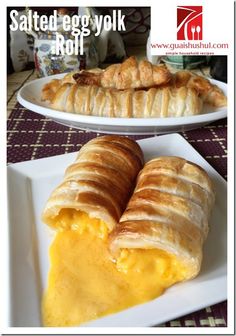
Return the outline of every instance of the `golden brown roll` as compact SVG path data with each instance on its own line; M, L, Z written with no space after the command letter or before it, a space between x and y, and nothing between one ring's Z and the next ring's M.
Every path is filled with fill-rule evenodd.
M144 88L149 88L154 86L161 85L168 83L171 78L171 74L165 65L154 65L146 60L137 61L137 59L133 56L131 56L122 63L120 64L113 64L107 67L103 72L99 73L83 71L77 73L73 75L74 78L79 85L96 85L100 86L104 88L111 88L121 90L133 88L137 89Z
M42 95L41 97L43 101L51 101L57 92L60 87L61 87L62 83L63 82L59 79L53 79L48 83L44 85L42 91Z
M57 110L85 115L108 117L144 118L155 117L176 117L200 114L202 109L202 101L198 96L197 92L193 89L182 87L178 88L168 87L158 89L154 88L146 90L112 90L106 89L96 86L81 86L74 84L63 84L58 89L51 97L50 107ZM44 95L48 95L46 89Z
M111 249L116 256L117 267L122 271L128 272L130 268L137 267L137 271L142 271L150 263L156 266L160 283L168 283L166 287L176 282L185 280L195 277L200 269L202 258L202 248L208 232L208 221L214 202L214 193L212 183L206 172L195 164L178 157L159 157L148 162L139 174L135 190L119 223L111 234Z
M172 117L194 115L201 113L203 104L208 104L215 107L223 107L227 105L227 98L221 89L202 76L197 75L187 70L179 71L174 74L170 73L164 65L153 65L144 59L139 62L132 56L126 60L121 64L113 64L104 70L98 69L94 69L83 71L74 71L67 74L61 79L55 79L45 85L42 90L42 101L50 101L50 107L57 110L85 115L103 116L112 117Z
M223 107L227 105L227 98L223 92L218 86L213 84L207 79L202 76L197 75L189 71L185 70L181 71L179 71L173 76L172 83L175 87L181 87L183 86L189 88L195 89L203 100L204 103L217 107Z
M135 179L143 164L143 155L141 150L137 143L125 137L115 136L102 136L89 141L79 152L76 160L72 165L67 168L62 183L53 191L48 200L42 216L43 221L54 229L65 230L74 229L82 231L89 230L102 237L112 230L121 217L134 186Z
M73 76L79 72L75 70L73 71L68 73L63 77L60 79L53 79L49 82L43 86L42 91L41 97L42 101L52 101L55 95L55 94L58 90L63 84L76 84L76 81ZM98 68L97 68L90 70L86 70L87 75L90 76L88 75L92 72L93 77L95 73L96 76L97 75L102 72L103 72L103 70Z

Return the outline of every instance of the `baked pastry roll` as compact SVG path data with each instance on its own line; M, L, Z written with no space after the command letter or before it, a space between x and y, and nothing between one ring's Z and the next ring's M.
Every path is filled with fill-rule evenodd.
M78 72L72 76L79 85L95 85L100 86L104 88L111 88L121 90L133 88L137 89L144 88L149 88L154 86L161 85L168 83L171 78L171 74L165 65L154 65L146 60L142 60L138 62L134 56L131 56L122 63L120 64L113 64L109 66L102 72L98 73L91 71L84 71Z
M86 115L108 117L144 118L148 117L173 117L186 116L200 114L202 109L202 101L198 96L197 92L193 89L184 87L176 88L172 87L158 88L153 88L146 90L114 90L106 89L96 86L83 86L68 84L63 84L51 97L50 107L57 110Z
M135 179L143 164L143 154L138 144L132 140L125 137L115 136L103 136L92 140L82 147L78 154L76 161L67 168L62 183L53 191L48 200L42 215L42 220L51 227L58 230L68 230L73 229L83 232L87 230L103 237L114 228L124 210L133 188Z
M173 77L172 81L172 85L179 87L185 86L185 87L194 89L198 92L204 103L217 107L223 107L227 105L227 99L225 95L221 89L216 85L213 84L208 80L202 76L197 75L189 71L184 70L182 71L178 71Z
M41 98L44 101L52 101L53 97L54 97L61 86L62 85L62 81L59 79L53 79L48 83L43 86Z
M56 85L60 86L64 84L73 84L93 86L97 86L105 88L122 90L127 89L133 89L150 88L150 87L163 85L168 83L172 78L171 74L165 65L153 65L146 60L141 60L139 63L133 55L121 64L114 64L109 66L104 70L98 68L87 70L77 71L73 71L67 74L61 79L53 80L44 86L42 93L42 100L52 100L53 93Z
M43 86L41 98L44 101L52 101L53 98L58 89L64 84L76 84L76 81L73 76L79 72L75 70L66 74L63 78L59 79L53 79L48 83ZM86 70L87 75L88 73L89 75L92 70L92 75L101 73L104 70L97 68L90 70Z
M177 282L191 279L199 273L202 259L202 248L208 232L208 222L214 202L214 194L212 182L206 172L195 164L178 157L159 157L148 162L138 176L136 187L125 211L110 237L111 250L115 256L118 269L124 272L143 272L146 278L149 274L156 274L156 281L161 287L166 288Z

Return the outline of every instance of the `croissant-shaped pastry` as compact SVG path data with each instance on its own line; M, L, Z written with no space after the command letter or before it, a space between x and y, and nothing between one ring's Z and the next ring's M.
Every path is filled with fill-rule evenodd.
M177 87L181 87L183 86L194 89L198 92L204 103L217 107L222 107L227 105L227 99L225 95L221 89L217 86L211 83L210 81L203 77L195 74L189 71L184 70L182 71L178 71L173 77L172 81L172 85L176 86Z
M214 193L212 183L206 172L195 164L178 157L159 157L148 162L139 174L135 190L124 213L110 238L112 251L117 253L117 267L123 272L136 267L138 271L146 269L148 264L156 265L152 271L156 269L158 281L166 287L178 281L186 280L194 277L198 274L201 264L203 243L207 236L208 230L208 221L214 202ZM146 265L140 263L142 259L146 261Z
M161 89L153 88L147 90L122 90L124 91L106 89L96 86L81 86L74 84L64 84L52 95L50 107L57 110L86 115L109 117L124 117L128 118L133 117L137 118L154 117L175 117L193 115L201 113L202 106L202 102L195 90L182 87L178 88L170 87L166 87Z
M79 72L73 75L74 78L79 85L97 85L106 88L112 88L121 90L133 88L149 88L154 86L166 84L171 79L171 75L169 71L165 65L154 65L146 60L142 60L138 62L134 56L131 56L122 63L120 64L114 64L107 67L103 72L99 73L85 71Z
M133 189L134 181L143 164L143 155L141 150L137 143L132 140L125 137L115 136L103 136L92 140L82 147L75 162L67 168L63 181L52 193L48 200L42 216L43 221L53 228L64 230L74 229L82 231L89 230L102 237L112 230L118 221L126 205L128 199Z

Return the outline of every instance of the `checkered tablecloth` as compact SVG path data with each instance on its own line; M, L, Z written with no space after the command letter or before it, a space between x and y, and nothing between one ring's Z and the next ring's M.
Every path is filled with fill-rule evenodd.
M10 82L10 89L8 92L8 111L7 134L7 155L8 163L13 163L47 157L71 152L78 151L85 142L101 134L92 132L74 129L56 123L24 108L20 104L16 102L15 94L18 88L25 82L32 78L33 73L24 74L24 79L18 81L18 86L11 84L15 81ZM227 120L225 119L199 129L182 133L179 133L227 180ZM227 326L227 302L223 302L161 325L163 326L174 327L223 327ZM145 136L131 136L134 140L145 138Z

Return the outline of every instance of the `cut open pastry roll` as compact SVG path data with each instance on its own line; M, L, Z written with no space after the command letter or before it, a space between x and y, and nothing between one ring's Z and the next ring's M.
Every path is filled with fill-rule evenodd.
M62 182L52 193L47 203L42 216L43 221L54 229L65 230L74 229L82 231L89 230L102 237L112 230L119 220L133 189L135 179L143 164L143 155L140 148L137 143L125 137L113 136L103 136L92 140L82 147L75 162L67 168Z
M126 273L143 272L143 277L154 280L163 290L175 283L193 278L199 273L202 259L202 248L208 232L208 221L214 201L214 193L212 183L206 172L195 164L178 157L159 157L148 162L139 174L135 190L119 223L110 236L111 250L114 255L118 269Z

